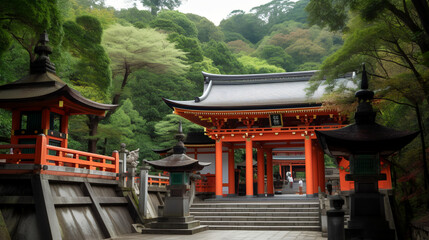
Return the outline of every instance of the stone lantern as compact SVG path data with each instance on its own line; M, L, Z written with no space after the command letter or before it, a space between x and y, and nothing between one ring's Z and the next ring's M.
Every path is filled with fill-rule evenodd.
M401 149L415 138L419 132L415 132L399 131L385 127L375 123L376 112L373 111L371 103L375 92L368 90L368 81L365 66L363 66L361 88L355 95L358 99L359 103L355 116L355 123L341 129L329 131L315 131L318 139L325 153L333 157L343 157L350 161L350 174L346 175L346 181L354 181L355 191L350 197L350 219L346 233L346 239L358 238L359 239L392 239L393 230L389 229L388 223L385 219L385 213L382 194L379 193L378 186L378 180L386 180L386 174L380 174L380 157L386 157Z
M186 155L186 149L183 143L185 136L182 132L182 126L180 122L179 127L179 133L174 137L178 140L177 145L173 147L173 154L165 158L154 161L149 161L145 160L144 162L152 166L156 169L170 172L170 183L168 187L170 191L170 195L166 197L162 216L158 218L158 221L150 224L150 229L144 229L142 233L179 234L191 234L202 231L207 230L209 226L200 226L200 222L189 215L189 200L190 198L187 193L190 189L190 174L194 171L198 171L211 164L212 163L201 162Z

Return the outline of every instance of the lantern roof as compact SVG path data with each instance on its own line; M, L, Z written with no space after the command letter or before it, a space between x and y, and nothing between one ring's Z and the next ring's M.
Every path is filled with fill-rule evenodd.
M143 160L148 164L159 170L162 170L172 172L189 172L201 170L212 163L206 162L201 162L196 159L190 157L186 155L186 149L183 143L185 136L182 132L182 126L180 121L179 126L179 130L178 134L174 137L178 140L176 145L173 148L173 154L165 158L159 160L151 161Z
M30 64L30 74L14 82L0 86L0 100L1 108L10 109L37 106L49 107L50 106L59 107L58 101L63 100L68 101L62 107L66 108L70 114L87 114L104 115L106 110L114 109L118 105L105 104L99 103L88 99L84 97L77 91L73 89L69 86L56 75L54 64L49 60L49 54L52 53L51 49L47 44L49 41L48 36L45 31L40 37L38 44L35 48L35 52L38 56L36 60Z
M342 156L347 157L353 154L374 154L378 153L382 156L388 156L399 150L412 141L420 132L400 131L379 125L375 121L376 114L372 108L371 102L373 99L374 93L368 89L368 79L364 64L363 66L361 88L355 95L358 99L359 103L355 116L355 123L341 129L329 131L315 131L318 139L325 153L331 156L336 157Z

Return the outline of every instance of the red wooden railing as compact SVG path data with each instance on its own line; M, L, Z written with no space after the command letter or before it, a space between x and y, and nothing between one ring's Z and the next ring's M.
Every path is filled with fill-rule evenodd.
M154 175L148 175L148 185L151 186L166 187L168 184L169 186L169 177L165 176L162 176L160 173L158 176ZM140 177L134 177L135 181L139 186L140 184Z
M215 175L213 174L202 174L201 177L203 177L195 182L196 186L196 192L206 192L208 193L213 192L214 194L215 190Z
M0 149L12 149L12 154L0 154L0 163L2 162L8 164L30 164L41 165L42 169L41 173L44 173L43 166L48 166L46 173L52 173L49 170L49 166L62 166L101 171L104 172L118 173L119 167L119 155L117 151L113 152L112 157L81 151L48 145L47 137L44 135L38 135L36 139L36 144L18 144L0 145ZM22 153L24 149L34 149L34 153Z

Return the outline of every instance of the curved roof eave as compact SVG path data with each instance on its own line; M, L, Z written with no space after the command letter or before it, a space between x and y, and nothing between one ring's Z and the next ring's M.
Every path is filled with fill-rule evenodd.
M194 104L193 105L194 101L177 101L171 100L164 98L162 98L164 101L171 109L178 108L190 110L196 110L219 111L226 111L249 110L269 110L276 109L299 108L303 108L318 107L322 106L322 103L293 103L287 104L265 105L260 105L238 106L207 106L203 105L197 106L199 105Z

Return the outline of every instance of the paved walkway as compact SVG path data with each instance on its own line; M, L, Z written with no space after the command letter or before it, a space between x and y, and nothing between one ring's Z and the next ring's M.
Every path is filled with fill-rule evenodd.
M139 233L125 235L117 237L111 239L118 240L138 240L142 239L147 240L184 240L182 239L191 240L202 240L200 239L209 240L327 240L327 238L321 236L321 232L301 231L252 231L230 230L210 230L202 232L192 235L167 235L145 234L137 234Z

